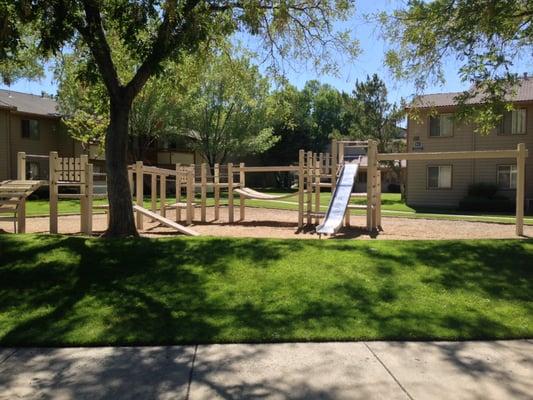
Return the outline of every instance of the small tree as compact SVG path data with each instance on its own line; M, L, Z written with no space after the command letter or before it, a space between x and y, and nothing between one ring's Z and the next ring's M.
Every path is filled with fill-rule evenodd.
M353 4L349 1L317 1L313 0L272 2L264 1L235 2L230 1L170 0L153 1L149 0L132 1L128 0L105 1L99 0L16 0L0 3L0 21L4 22L0 34L0 60L14 60L21 55L24 39L23 26L29 26L39 39L40 54L45 57L62 51L81 40L90 50L90 63L104 82L110 101L110 120L105 139L106 164L108 175L109 225L106 236L137 235L133 217L133 209L127 175L128 124L133 101L149 79L161 71L164 60L197 52L206 42L238 32L246 32L260 37L260 42L270 55L277 57L291 56L311 60L329 60L324 50L332 46L339 46L354 54L356 48L345 34L334 31L332 25L335 20L349 15ZM115 30L137 67L126 80L122 80L117 72L116 61L108 40L108 33Z
M385 83L376 74L371 77L367 76L366 81L362 82L356 80L355 89L353 92L353 102L351 102L352 123L350 129L350 135L355 138L364 140L369 139L375 139L378 143L378 150L381 152L389 152L393 150L395 141L399 138L400 131L397 124L400 119L402 114L396 104L390 104L387 97L388 93Z
M195 147L212 166L216 163L223 163L229 155L260 154L272 146L276 140L272 133L268 118L269 108L269 81L260 74L256 66L253 66L247 56L232 57L230 48L229 54L225 52L209 56L199 64L193 57L189 57L179 66L177 76L181 82L178 86L183 88L185 92L179 107L180 111L179 129L185 134L192 134L197 138Z
M352 99L349 103L352 115L351 120L350 135L354 138L363 140L374 139L378 142L378 152L390 152L403 150L401 143L400 136L401 132L397 125L402 116L402 112L396 104L389 103L387 89L385 83L379 78L377 74L373 74L372 77L367 76L366 81L362 82L356 81L355 88ZM396 161L386 162L399 180L401 176L401 163Z

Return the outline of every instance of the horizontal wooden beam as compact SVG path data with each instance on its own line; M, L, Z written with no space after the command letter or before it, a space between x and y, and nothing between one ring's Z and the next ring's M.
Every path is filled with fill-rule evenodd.
M337 141L337 143L356 145L366 146L368 145L368 141L348 140L340 140L342 141Z
M143 164L143 173L148 174L154 174L168 176L175 176L177 171L173 170L165 169L157 167L149 166L144 166Z
M299 170L299 166L246 166L241 169L245 172L295 172ZM239 172L239 168L235 168L235 173Z
M420 160L452 160L475 159L492 159L511 158L515 158L519 155L517 150L490 150L484 151L466 151L444 152L429 152L395 153L377 153L377 161L412 160L410 161ZM527 150L526 152L526 158L527 156Z

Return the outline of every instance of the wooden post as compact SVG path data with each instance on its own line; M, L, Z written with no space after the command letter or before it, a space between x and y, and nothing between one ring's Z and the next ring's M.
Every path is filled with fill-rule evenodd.
M88 179L87 173L88 155L81 155L79 159L79 170L72 177L73 181L74 180L79 177L75 175L79 174L80 188L80 231L85 234L87 234L88 228L88 208L87 177ZM77 164L73 162L68 165L73 165Z
M161 174L163 175L160 175L160 214L164 217L166 217L166 175Z
M244 221L245 219L245 198L242 194L239 197L239 217L240 221ZM244 188L246 184L245 181L245 170L244 172L245 163L240 163L239 168L239 188Z
M175 221L180 223L181 219L181 208L177 205L180 203L181 199L181 183L182 175L180 172L180 164L176 163L175 166L175 201L176 205L175 210Z
M337 140L333 139L332 142L331 163L331 192L333 193L335 189L336 185L337 175L337 165L338 155L337 157L338 149L338 144Z
M315 223L317 226L320 222L320 220L319 213L321 209L320 204L320 187L321 167L320 163L321 162L316 159L316 152L314 157L315 167L315 216Z
M311 151L308 151L307 156L307 166L306 170L307 180L306 178L307 183L306 187L307 193L307 224L311 226L312 220L311 216L312 210L312 202L313 186L312 163L313 157Z
M137 161L136 164L136 202L139 207L144 207L143 200L143 174L144 176L143 167L143 161ZM137 211L136 216L137 224L137 228L141 230L143 229L143 214Z
M525 167L526 149L524 143L519 143L517 147L518 154L516 159L517 165L516 190L516 233L519 237L523 235L524 206L525 188Z
M150 186L151 204L151 210L153 213L157 213L157 174L153 172L151 174ZM154 219L152 219L152 223L153 222L157 221Z
M82 216L84 228L81 232L87 235L92 235L93 206L93 193L94 189L93 182L93 165L86 162L83 172L85 176L84 180L85 190L84 189L85 195L85 212Z
M376 206L375 204L376 210L376 227L377 229L381 229L381 171L378 169L376 172Z
M220 168L218 163L214 163L214 176L213 180L214 184L214 220L218 220L219 219L220 197Z
M26 153L24 152L18 152L17 155L17 180L26 180Z
M134 188L133 170L129 168L128 169L128 179L130 190L130 195L133 196Z
M304 212L304 189L305 175L304 177L305 171L305 152L302 148L299 151L299 158L298 181L298 228L301 229L303 228Z
M329 153L325 153L325 163L324 168L326 176L327 175L331 174L330 165L330 155Z
M26 199L22 198L17 206L17 217L18 233L25 233L26 227ZM26 152L17 152L17 180L26 180Z
M344 143L340 142L342 143L338 143L338 164L344 164Z
M201 177L201 222L206 222L206 202L207 188L206 163L202 163L200 173Z
M25 233L26 231L26 202L25 198L20 198L22 199L18 202L17 209L17 219L18 233Z
M194 165L191 165L190 169L187 174L187 188L186 190L187 202L186 221L188 225L192 224L194 217L194 203L193 205L195 192L194 181Z
M367 157L368 161L367 170L367 230L371 232L374 230L375 222L373 219L375 179L377 167L377 162L376 158L377 154L377 146L375 140L368 140L368 148Z
M234 204L233 183L233 165L232 163L228 163L227 167L228 181L228 219L229 223L233 223L234 221Z
M49 220L49 227L50 233L54 234L58 233L58 176L57 172L58 162L58 152L50 152L49 157L49 205L50 209L49 212L50 215Z

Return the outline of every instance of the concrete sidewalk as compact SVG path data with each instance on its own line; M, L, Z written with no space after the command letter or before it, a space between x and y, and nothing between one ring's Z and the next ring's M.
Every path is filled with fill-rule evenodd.
M157 347L49 348L32 348L22 349L0 348L0 399L26 398L81 399L208 399L216 398L331 399L533 399L533 340L488 342L383 342L208 345Z

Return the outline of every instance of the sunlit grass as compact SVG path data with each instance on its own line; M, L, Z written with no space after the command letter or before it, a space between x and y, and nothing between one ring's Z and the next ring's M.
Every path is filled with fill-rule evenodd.
M0 235L0 345L103 345L342 340L476 339L533 338L533 242L524 240L456 241L345 241L188 238L108 240L42 235Z

